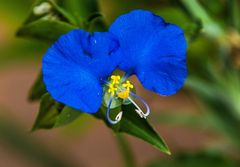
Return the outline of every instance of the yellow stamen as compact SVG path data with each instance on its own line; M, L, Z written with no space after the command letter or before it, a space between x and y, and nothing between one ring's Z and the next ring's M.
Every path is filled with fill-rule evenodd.
M113 75L111 76L112 84L119 84L120 78L120 76L118 75Z
M129 97L129 92L131 91L127 90L125 90L118 93L118 95L119 98L125 99Z
M124 99L128 98L130 93L130 89L132 89L134 87L128 80L124 83L120 85L120 83L121 77L118 75L113 75L109 78L111 78L111 83L110 81L109 86L108 91L113 97L116 93L118 97Z
M110 92L112 96L114 96L116 91L117 91L117 88L113 86L115 85L111 84L110 83L108 90L109 94Z
M133 88L133 85L129 82L131 81L127 81L123 84L121 85L128 90L128 91Z

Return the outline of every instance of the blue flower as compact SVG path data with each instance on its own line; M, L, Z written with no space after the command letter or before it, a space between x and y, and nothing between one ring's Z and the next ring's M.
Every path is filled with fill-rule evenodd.
M61 36L48 50L42 60L42 69L44 82L48 91L54 99L67 105L84 112L91 113L97 112L102 102L103 86L102 86L109 76L115 69L118 64L118 59L112 57L113 53L118 49L118 42L112 37L110 33L93 33L92 35L82 30L74 30L66 34Z
M183 84L187 74L186 63L186 43L183 32L180 28L175 25L166 22L160 17L148 11L140 10L136 10L121 16L111 25L109 32L98 33L98 32L91 34L82 30L74 30L60 37L48 50L43 59L43 79L48 91L54 99L69 106L87 113L93 113L97 112L102 102L102 96L108 94L110 97L107 107L106 117L109 123L114 124L118 123L122 117L122 111L118 113L114 121L110 117L111 105L114 100L120 100L122 103L129 102L136 106L135 110L141 118L146 118L150 112L150 108L142 98L131 92L133 85L126 79L131 75L136 74L144 87L161 95L171 95L177 92ZM117 75L112 75L113 71L119 68L127 73L122 78ZM145 114L133 99L137 99L141 101L146 108ZM103 90L104 85L109 88Z
M119 65L120 69L130 74L128 75L134 74L138 77L140 81L145 88L162 95L171 95L177 92L182 86L187 76L186 59L186 42L183 31L177 26L166 22L160 17L148 11L140 10L135 10L117 18L115 22L111 26L109 30L112 33L116 36L119 42L120 46L119 50L115 53L117 57L121 57L121 61Z

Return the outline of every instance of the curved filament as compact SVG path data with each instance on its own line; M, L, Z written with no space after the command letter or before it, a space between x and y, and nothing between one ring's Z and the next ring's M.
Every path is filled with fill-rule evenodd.
M150 108L146 102L146 100L145 102L142 98L131 92L130 93L131 95L141 101L144 105L147 111L144 113L138 105L129 97L127 98L135 105L136 109L135 110L137 113L141 118L145 118L145 120L150 113Z
M112 103L113 97L113 95L110 99L107 110L106 115L107 121L111 124L116 124L121 121L122 117L122 113L124 113L122 111L118 113L114 120L113 121L110 117L110 110L111 112L110 108Z

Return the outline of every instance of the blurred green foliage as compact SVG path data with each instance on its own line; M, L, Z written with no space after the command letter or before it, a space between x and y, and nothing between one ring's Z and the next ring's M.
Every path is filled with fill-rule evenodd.
M199 152L199 153L192 154L194 153L182 153L176 156L172 159L162 160L156 160L155 162L151 162L147 167L204 167L202 166L207 167L238 167L240 164L240 162L233 161L217 153L205 152Z
M0 40L0 68L2 68L7 65L19 62L28 61L40 61L40 55L43 54L44 48L44 44L38 42L15 38L14 33L18 27L22 24L22 19L27 16L26 15L28 10L32 3L32 1L30 0L16 1L7 1L1 0L0 3L0 7L1 29L1 38L3 41Z

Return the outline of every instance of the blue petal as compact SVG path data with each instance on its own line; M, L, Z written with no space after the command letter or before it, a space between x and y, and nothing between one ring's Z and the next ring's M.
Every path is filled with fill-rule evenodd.
M96 113L101 104L103 91L102 83L113 71L116 67L118 62L114 59L112 55L118 47L118 43L114 39L109 33L98 33L90 34L81 30L74 30L60 37L48 50L43 59L42 64L43 78L48 91L54 99L69 106L87 113Z
M183 84L187 75L186 62L186 42L183 31L176 25L167 23L160 17L148 11L140 10L135 10L127 14L120 16L111 26L109 31L115 35L119 39L120 49L115 53L122 56L119 68L127 72L131 72L137 76L145 88L146 88L162 95L171 95L177 92Z

